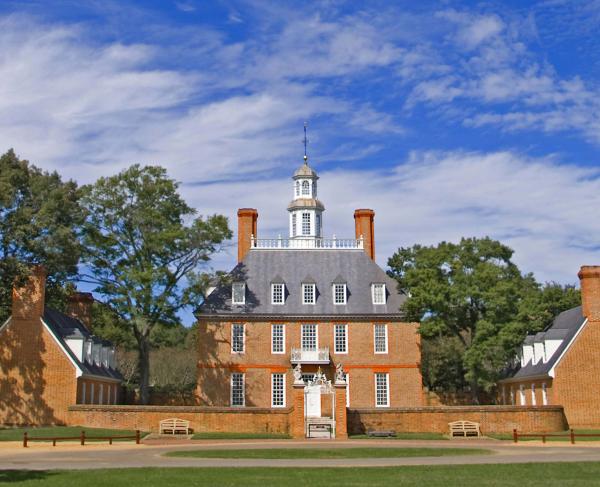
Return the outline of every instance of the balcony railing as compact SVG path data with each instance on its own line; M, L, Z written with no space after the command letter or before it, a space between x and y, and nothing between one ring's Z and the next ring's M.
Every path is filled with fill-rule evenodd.
M296 364L298 363L303 364L326 364L330 363L329 350L328 346L323 348L319 348L315 350L307 350L300 348L291 348L291 363Z
M332 239L316 238L285 238L259 239L252 236L251 241L251 248L258 249L272 249L295 250L306 250L310 249L325 250L331 249L338 250L346 250L363 249L363 238L355 239L339 239L334 236Z

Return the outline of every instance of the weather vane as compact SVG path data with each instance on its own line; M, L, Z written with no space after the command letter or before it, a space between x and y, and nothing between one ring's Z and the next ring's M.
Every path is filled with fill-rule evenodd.
M305 121L304 124L304 136L303 140L304 148L304 159L305 163L306 163L308 159L307 152L307 146L308 142L307 133L307 128L308 122Z

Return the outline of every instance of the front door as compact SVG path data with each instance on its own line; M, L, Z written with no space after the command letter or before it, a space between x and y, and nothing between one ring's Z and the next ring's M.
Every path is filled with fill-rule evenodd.
M314 386L306 386L306 417L321 417L321 388L318 384Z

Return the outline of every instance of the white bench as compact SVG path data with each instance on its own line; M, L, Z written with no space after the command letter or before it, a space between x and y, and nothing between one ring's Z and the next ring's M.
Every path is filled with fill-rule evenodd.
M468 421L457 421L448 423L451 437L459 436L466 437L472 436L479 437L481 436L480 425L479 423Z
M161 420L159 423L159 433L162 434L185 434L185 435L189 434L190 430L189 426L190 422L189 421L176 418L168 418L170 419Z

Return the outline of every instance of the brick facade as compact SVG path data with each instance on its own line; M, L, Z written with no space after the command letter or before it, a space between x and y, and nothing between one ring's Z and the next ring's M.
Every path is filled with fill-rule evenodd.
M246 407L271 407L271 373L286 372L286 404L292 404L292 367L290 361L290 349L301 345L301 325L311 323L310 320L282 322L285 326L285 353L271 353L271 326L274 322L245 321L245 353L232 353L231 340L232 322L199 321L199 354L197 395L204 406L230 406L230 378L232 372L245 372L246 396ZM420 353L416 323L385 322L388 328L388 353L374 354L373 334L374 324L370 322L342 322L348 325L348 353L336 355L334 343L334 322L312 322L318 324L318 347L329 347L332 363L320 366L328 379L333 379L336 365L341 362L349 377L350 407L375 407L375 391L374 376L376 372L389 374L390 407L411 406L423 405L423 396L420 369ZM302 373L315 373L319 365L302 365Z

